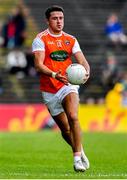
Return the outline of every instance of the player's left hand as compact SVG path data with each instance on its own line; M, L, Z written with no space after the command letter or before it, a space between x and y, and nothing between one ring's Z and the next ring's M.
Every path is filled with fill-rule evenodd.
M55 78L60 81L64 83L66 85L70 84L69 83L67 77L61 74L61 70L59 70L56 75Z

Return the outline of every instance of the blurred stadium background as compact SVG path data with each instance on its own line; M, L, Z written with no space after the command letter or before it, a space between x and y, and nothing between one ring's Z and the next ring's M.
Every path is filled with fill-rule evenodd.
M107 54L114 53L117 60L117 65L120 69L122 73L120 74L126 73L127 69L127 45L119 46L114 46L109 41L105 35L104 30L107 18L112 12L117 13L126 33L127 32L126 13L126 9L127 1L125 0L120 1L118 0L103 1L99 0L93 1L74 0L70 2L66 0L63 1L55 0L51 3L50 1L41 1L28 0L20 1L12 0L14 1L5 0L1 5L0 10L1 30L3 24L7 21L7 17L12 14L15 8L20 5L24 11L25 27L25 42L20 46L20 50L24 53L27 58L26 70L24 74L12 74L8 69L8 62L7 58L8 54L13 49L1 46L0 51L0 111L1 115L0 122L0 130L13 130L17 131L23 128L28 130L30 127L22 127L22 122L24 119L30 121L29 125L35 121L35 116L38 124L34 129L41 128L45 126L52 126L53 123L41 101L41 95L39 89L39 84L38 75L35 73L33 65L33 56L31 52L31 44L36 34L46 27L45 23L44 14L45 9L52 4L58 4L64 7L65 11L65 31L76 36L87 59L91 66L91 76L88 82L80 88L81 115L79 114L81 120L82 128L85 130L102 130L107 128L107 131L118 131L122 130L126 131L127 129L123 122L126 121L127 115L124 107L124 112L121 116L121 110L116 110L113 112L107 112L105 104L106 86L103 86L101 80L103 71L101 68L105 62L106 64ZM41 125L41 118L38 113L45 114L46 120L43 117ZM40 120L37 120L39 116ZM28 120L27 115L30 119Z
M47 7L54 4L62 5L65 10L65 26L64 30L73 35L76 36L87 59L91 66L91 76L88 82L80 88L80 104L79 115L81 126L84 132L90 133L94 132L123 133L127 133L127 114L126 103L123 107L116 104L110 108L106 106L105 102L106 90L101 83L102 71L101 67L106 60L108 54L113 54L117 60L117 65L120 69L121 72L120 77L127 72L127 45L114 46L105 36L104 29L108 15L113 12L117 13L127 35L127 0L73 0L72 1L66 0L36 0L6 0L2 1L0 0L0 33L2 30L2 25L6 22L8 15L10 15L15 7L20 4L24 10L25 14L26 27L25 32L26 35L24 44L20 48L27 58L27 73L11 74L8 69L7 64L7 55L12 49L0 46L0 129L1 133L7 132L7 135L1 135L1 142L4 140L5 136L9 136L8 132L36 132L43 129L48 129L57 130L57 126L49 115L47 110L41 102L41 95L39 89L39 82L38 75L35 73L33 65L33 56L31 52L31 45L32 41L38 32L45 28L44 12ZM20 176L11 176L15 178ZM1 147L5 144L1 143ZM92 143L92 140L88 141ZM95 176L96 179L99 176Z

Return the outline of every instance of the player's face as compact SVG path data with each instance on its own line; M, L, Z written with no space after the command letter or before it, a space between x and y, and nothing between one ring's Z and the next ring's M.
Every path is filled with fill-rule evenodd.
M64 25L64 17L63 12L59 11L54 11L53 13L52 11L48 20L48 25L51 32L55 34L59 34L63 29Z

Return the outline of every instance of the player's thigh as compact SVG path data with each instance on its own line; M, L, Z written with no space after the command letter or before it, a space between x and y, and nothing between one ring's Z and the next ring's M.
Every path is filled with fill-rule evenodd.
M79 99L79 95L77 93L73 92L72 92L68 94L63 100L62 104L65 111L67 115L68 118L68 116L72 116L75 117L73 116L77 117L78 113Z
M67 117L65 113L66 112L63 112L58 115L56 116L53 116L53 118L56 123L62 132L65 132L70 131L70 128Z

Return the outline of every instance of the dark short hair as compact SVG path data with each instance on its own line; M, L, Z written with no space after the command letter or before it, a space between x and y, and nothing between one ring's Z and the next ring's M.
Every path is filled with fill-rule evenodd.
M51 12L56 11L60 11L64 13L64 9L60 6L55 5L53 6L52 6L48 8L47 9L45 12L45 16L48 20L49 19Z

